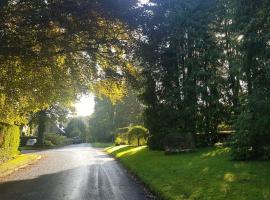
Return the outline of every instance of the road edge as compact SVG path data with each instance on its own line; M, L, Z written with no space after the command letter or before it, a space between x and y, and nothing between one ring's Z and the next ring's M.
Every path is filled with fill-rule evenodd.
M136 182L136 183L141 185L143 189L145 194L147 194L147 199L150 200L164 200L158 192L152 189L151 189L150 185L149 185L142 180L139 176L121 161L122 160L118 158L112 154L106 151L104 147L103 149L101 150L109 156L113 158L126 173L130 178Z
M38 154L37 155L34 159L27 161L29 162L24 163L21 165L19 165L11 169L5 170L7 171L0 172L0 178L5 178L7 176L12 174L17 171L30 165L33 164L42 158L42 156ZM3 164L5 164L4 162Z

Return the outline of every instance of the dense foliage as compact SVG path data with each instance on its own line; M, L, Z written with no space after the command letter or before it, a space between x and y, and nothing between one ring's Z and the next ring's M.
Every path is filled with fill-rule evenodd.
M44 145L50 147L64 146L67 145L72 144L72 139L67 138L66 136L62 136L58 134L54 133L49 133L45 135L45 140Z
M116 136L114 143L117 145L134 145L138 146L145 145L147 144L148 136L148 131L145 127L138 125L134 125L136 126L131 126L123 129L127 131L126 132L118 133Z
M138 28L145 37L139 41L138 55L142 58L142 93L141 98L147 107L144 113L146 126L150 132L149 146L154 149L164 149L164 140L170 136L178 135L186 140L187 144L192 148L196 145L195 137L196 133L213 135L218 133L218 126L222 124L233 126L236 131L233 148L233 156L238 159L269 159L269 145L270 141L269 124L270 85L269 56L270 40L269 33L270 29L269 14L270 8L269 1L265 0L256 1L252 0L247 1L225 0L208 0L204 1L198 0L172 0L168 1L152 0L151 3L141 8L140 17Z
M149 146L153 149L164 149L166 142L180 138L184 141L186 147L192 149L199 145L195 135L203 134L213 138L219 131L220 126L230 127L231 132L236 131L232 143L234 159L270 159L270 134L269 130L270 118L270 20L270 0L151 0L144 5L135 0L103 0L91 1L71 0L67 1L55 0L40 1L30 0L5 0L0 3L0 122L11 124L23 124L35 115L39 125L39 142L43 144L44 120L55 111L50 109L57 105L69 107L79 94L94 91L97 97L95 111L89 122L90 137L83 136L86 141L112 141L119 128L127 127L133 124L144 124L149 131ZM138 91L130 91L127 81L131 83ZM142 102L144 106L137 101L137 92ZM134 79L139 76L139 85Z
M18 126L14 125L9 125L1 123L0 126L0 163L1 163L11 158L17 154L20 141L19 142L20 131Z
M88 139L88 131L87 126L85 121L88 119L85 119L77 117L78 118L72 118L68 123L66 128L65 129L65 135L70 138L77 137L79 137L82 141L86 142Z
M0 3L0 92L0 121L11 124L26 122L30 113L45 109L57 103L68 105L76 98L79 93L91 90L117 99L124 95L123 86L127 75L136 75L131 59L132 53L126 53L130 46L130 32L118 18L115 7L119 4L112 5L110 0L106 1L88 1L72 0L68 1L54 0L43 1L27 0L14 1L6 0ZM121 10L121 5L117 10Z
M38 126L39 144L44 145L44 131L46 122L53 106L58 105L69 107L79 94L93 91L99 94L108 96L113 100L121 98L125 93L125 83L128 78L136 75L136 70L133 68L130 31L119 19L123 16L119 15L127 4L119 4L109 0L90 1L72 0L67 1L55 0L38 1L34 0L2 0L0 6L0 122L19 125L31 123L32 117L36 118ZM18 137L17 132L13 132L14 136ZM127 3L133 4L134 0Z
M138 100L135 93L129 90L128 95L121 100L113 104L108 98L104 97L103 99L97 98L95 100L95 112L91 117L89 121L89 127L90 141L101 142L112 142L115 138L115 134L119 132L119 128L129 127L132 124L138 124L142 123L142 114L143 108L141 104Z

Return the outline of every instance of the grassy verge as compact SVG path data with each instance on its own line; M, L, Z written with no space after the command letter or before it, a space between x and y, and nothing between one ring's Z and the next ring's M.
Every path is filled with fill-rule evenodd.
M159 151L151 151L146 147L115 146L107 148L106 151L119 159L128 169L139 177L153 191L161 197L170 200L246 200L256 200L254 199L266 200L270 200L270 162L247 162L231 161L229 155L229 148L220 148L202 149L195 153L176 155L164 155L164 153Z
M93 147L100 148L105 148L110 147L114 144L110 143L91 143L92 148Z
M52 149L56 147L45 146L43 147L35 146L22 146L24 147L19 147L19 151L26 150L43 150Z
M31 163L38 159L41 156L37 154L22 154L24 155L19 155L15 157L15 158L4 163L0 164L0 177L2 177L7 175L11 173L21 167L26 166L26 165Z

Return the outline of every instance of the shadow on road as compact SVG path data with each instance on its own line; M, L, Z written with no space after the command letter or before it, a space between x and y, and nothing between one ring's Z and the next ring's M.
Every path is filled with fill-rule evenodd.
M55 173L43 175L33 179L14 181L0 183L0 199L3 200L88 200L119 200L123 199L134 200L142 200L146 199L143 190L136 184L131 181L121 172L115 173L115 170L109 168L104 165L110 165L110 160L103 165L96 164L76 168Z

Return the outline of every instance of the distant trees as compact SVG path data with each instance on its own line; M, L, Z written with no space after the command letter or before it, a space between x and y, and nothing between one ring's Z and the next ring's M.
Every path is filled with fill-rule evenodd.
M65 129L66 136L70 138L75 137L79 137L82 141L86 142L88 138L88 129L86 124L82 118L78 117L76 118L72 118L68 123L66 128Z
M142 105L138 100L135 93L131 90L129 90L128 95L121 100L113 104L108 98L104 97L102 99L98 98L95 99L95 110L94 114L90 117L89 124L89 133L93 141L106 142L111 141L115 139L115 135L118 131L119 127L120 128L126 127L132 124L138 124L142 123L142 113L143 109Z

